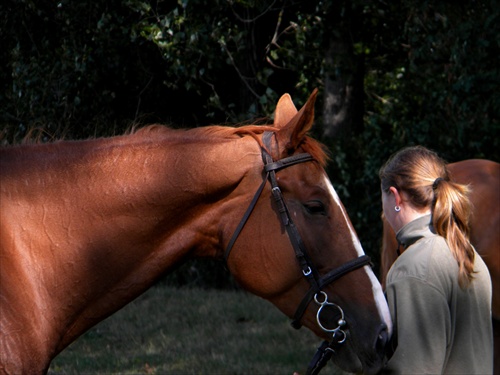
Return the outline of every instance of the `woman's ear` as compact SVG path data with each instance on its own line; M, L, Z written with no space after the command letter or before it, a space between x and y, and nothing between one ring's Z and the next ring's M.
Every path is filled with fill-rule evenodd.
M397 206L400 206L403 200L402 201L402 197L400 193L395 187L391 186L389 189L389 194L392 194L394 198L396 207Z

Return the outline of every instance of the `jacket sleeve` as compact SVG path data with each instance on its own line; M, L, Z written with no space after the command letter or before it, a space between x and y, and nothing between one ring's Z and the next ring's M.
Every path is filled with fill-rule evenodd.
M395 351L383 372L389 374L437 374L442 373L446 360L447 346L450 342L451 322L448 303L443 293L425 281L414 277L403 277L387 286L386 290L388 302L395 328L397 340Z

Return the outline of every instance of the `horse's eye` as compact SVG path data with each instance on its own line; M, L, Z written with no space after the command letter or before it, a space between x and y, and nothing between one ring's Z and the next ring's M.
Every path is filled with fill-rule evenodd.
M309 214L316 215L326 215L326 210L325 206L321 201L317 200L312 200L314 201L309 201L304 204L304 206Z

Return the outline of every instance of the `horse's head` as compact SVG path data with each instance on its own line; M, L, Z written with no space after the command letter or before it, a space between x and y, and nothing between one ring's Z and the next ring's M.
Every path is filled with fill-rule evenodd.
M332 341L335 352L333 359L342 369L354 372L376 373L384 363L384 349L392 328L388 308L380 285L369 265L353 227L323 167L324 157L321 146L306 135L313 123L315 91L301 110L297 111L288 94L281 98L276 109L274 126L276 131L263 134L264 176L268 180L256 202L253 211L247 211L249 216L243 230L237 230L226 254L229 268L237 280L248 290L269 300L288 316L294 319L297 326L304 325L321 337Z

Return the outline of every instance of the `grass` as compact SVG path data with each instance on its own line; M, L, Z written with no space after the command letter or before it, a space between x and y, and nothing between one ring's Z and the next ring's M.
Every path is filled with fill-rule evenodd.
M242 291L208 290L193 288L177 288L159 284L127 306L89 331L54 359L49 370L49 374L236 374L291 374L296 370L303 374L321 340L304 328L296 332L290 325L289 319L268 302ZM330 363L323 371L331 374L336 368Z

